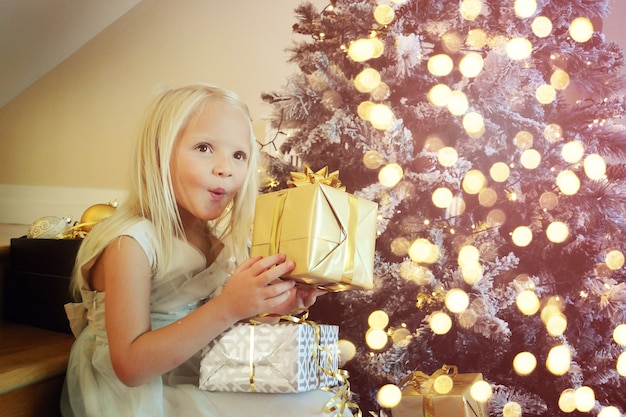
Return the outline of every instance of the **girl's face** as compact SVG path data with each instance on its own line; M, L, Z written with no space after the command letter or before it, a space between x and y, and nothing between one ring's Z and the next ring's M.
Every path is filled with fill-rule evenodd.
M221 214L234 197L243 184L247 175L251 131L248 117L242 110L217 102L209 101L198 114L192 117L175 143L170 163L174 194L184 225L188 225L197 220L204 222L215 219Z

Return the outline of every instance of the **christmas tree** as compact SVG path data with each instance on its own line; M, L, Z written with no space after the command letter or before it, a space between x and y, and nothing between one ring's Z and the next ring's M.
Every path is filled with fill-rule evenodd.
M304 37L291 47L291 60L300 67L281 91L265 93L263 99L273 105L272 132L265 143L267 192L283 187L291 171L301 171L300 164L337 171L348 192L379 203L374 290L332 293L321 298L312 311L313 318L340 325L340 338L354 345L356 355L343 366L351 373L352 390L365 415L390 415L394 402L382 395L381 387L398 384L416 369L429 375L446 364L457 366L461 373L481 372L491 389L487 397L490 416L554 416L599 414L606 417L626 414L626 275L623 263L626 243L626 131L620 121L624 113L623 53L617 45L606 41L598 26L611 10L609 0L334 0L322 10L307 1L297 8L294 32Z

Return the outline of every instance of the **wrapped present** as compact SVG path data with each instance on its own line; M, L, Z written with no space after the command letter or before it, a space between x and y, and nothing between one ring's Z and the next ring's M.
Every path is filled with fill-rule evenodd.
M352 289L371 289L373 284L373 273L377 212L377 203L347 193L340 185L337 171L328 175L327 168L314 172L305 166L305 173L292 173L291 188L261 195L257 198L251 249L251 256L266 256L281 252L296 263L296 268L286 278L313 285L332 291Z
M489 417L487 403L477 401L471 397L470 392L472 386L475 382L483 381L482 373L475 373L459 374L455 366L445 365L430 376L419 371L414 372L402 381L399 385L402 389L402 397L399 403L391 410L394 417Z
M310 322L281 322L276 324L258 323L238 323L215 339L201 351L200 388L209 391L286 393L310 391L318 388L335 386L341 378L338 368L338 326L330 325L320 325Z

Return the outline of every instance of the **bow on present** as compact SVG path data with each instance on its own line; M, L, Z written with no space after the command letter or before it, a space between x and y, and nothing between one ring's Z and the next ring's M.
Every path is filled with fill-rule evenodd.
M292 179L286 183L290 187L295 187L313 184L324 184L345 192L345 187L341 186L341 182L339 179L339 171L337 170L330 173L328 171L328 165L315 172L306 164L303 167L303 172L290 172Z
M448 377L453 380L458 374L458 369L456 366L444 364L441 368L437 370L431 375L425 373L420 371L415 371L403 379L398 385L402 390L406 385L411 385L415 391L420 393L423 397L423 417L435 417L435 413L433 401L433 396L437 393L435 386L437 379L443 376ZM469 407L476 417L482 417L482 413L480 409L476 410L468 403Z

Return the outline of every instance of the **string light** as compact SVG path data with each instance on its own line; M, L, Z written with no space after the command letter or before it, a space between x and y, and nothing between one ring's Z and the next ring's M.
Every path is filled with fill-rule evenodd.
M552 33L553 26L552 22L548 17L544 16L539 16L534 19L531 25L531 29L536 36L540 38L544 38L548 36Z
M570 36L577 42L583 43L589 40L593 34L594 29L592 22L588 18L584 17L579 17L570 22L569 32Z
M537 361L535 355L530 352L520 352L514 357L513 362L513 367L515 371L518 375L525 376L530 374L536 369Z
M386 408L391 408L396 407L400 403L402 396L401 390L396 386L392 384L388 384L383 386L378 390L376 398L381 407Z

